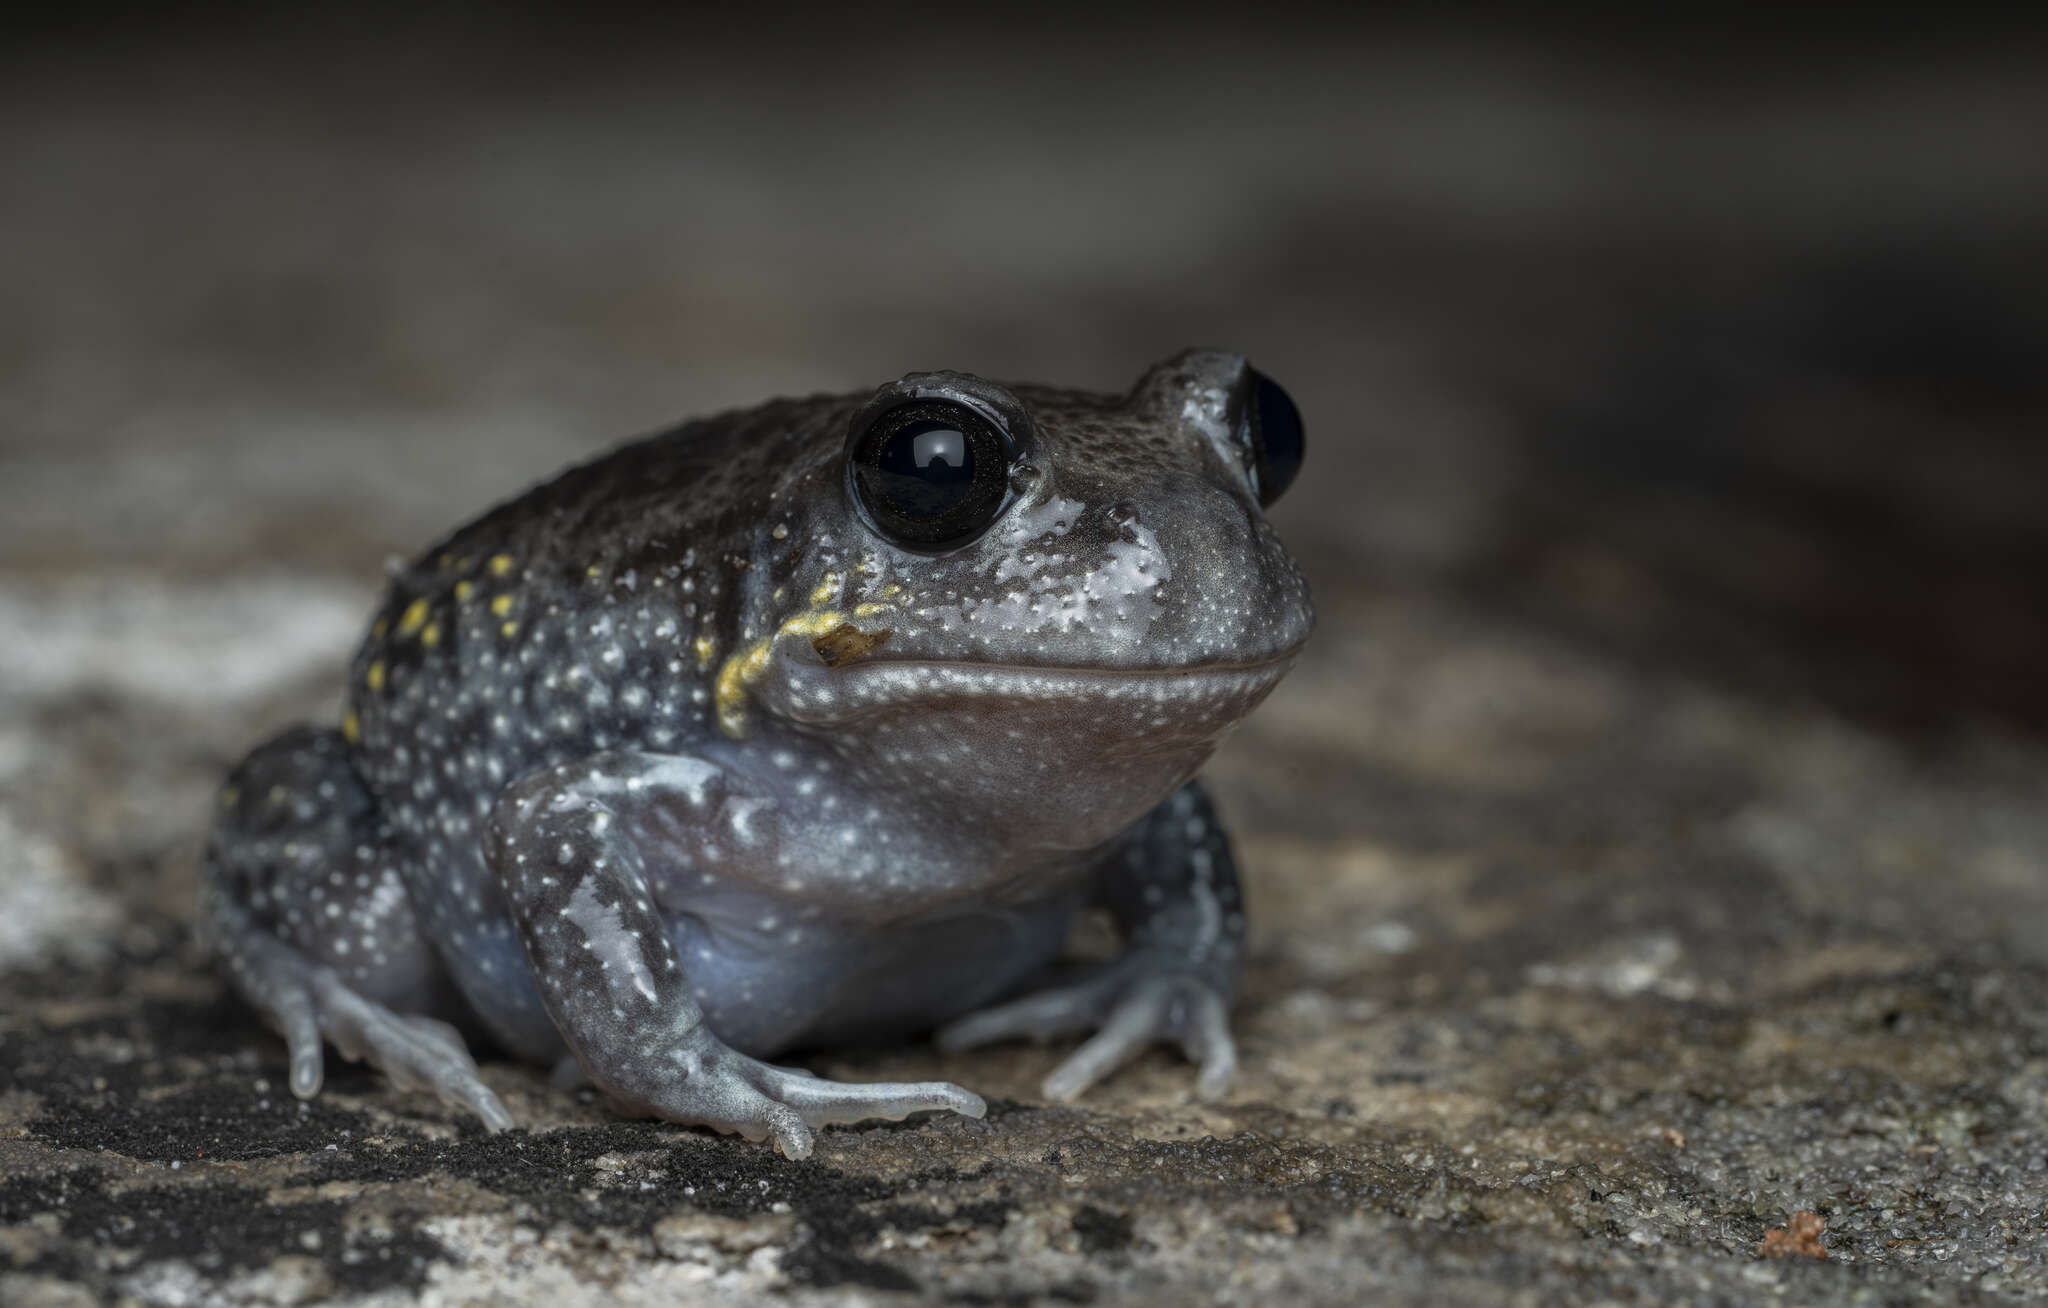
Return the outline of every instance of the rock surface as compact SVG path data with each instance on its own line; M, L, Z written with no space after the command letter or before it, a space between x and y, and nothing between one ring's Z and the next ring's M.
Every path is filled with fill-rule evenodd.
M2048 572L2042 83L1989 48L1775 68L1734 53L1473 44L1418 30L1187 29L1156 59L1145 27L960 36L829 30L824 17L771 33L675 28L624 44L587 31L449 27L31 33L0 84L0 848L0 1303L882 1303L2006 1302L2048 1295ZM382 562L557 466L683 413L940 366L1116 387L1152 358L1195 340L1244 348L1292 389L1311 421L1311 474L1276 514L1317 585L1324 621L1308 658L1211 769L1239 835L1256 933L1236 1015L1244 1073L1224 1102L1196 1103L1190 1069L1162 1050L1071 1108L1035 1096L1058 1048L824 1050L813 1066L847 1079L956 1079L992 1099L986 1123L939 1118L824 1132L808 1163L707 1133L621 1120L503 1060L484 1073L527 1129L488 1138L436 1102L343 1068L311 1104L285 1092L282 1046L222 991L187 929L207 793L249 743L293 719L327 718Z

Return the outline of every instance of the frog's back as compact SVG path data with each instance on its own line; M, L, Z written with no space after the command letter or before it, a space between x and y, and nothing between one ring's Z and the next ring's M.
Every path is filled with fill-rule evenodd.
M395 575L353 664L343 730L358 767L400 829L468 824L482 816L505 785L530 771L616 747L675 749L716 730L711 682L735 637L752 535L768 513L779 472L821 450L844 404L814 397L691 422L608 452L494 508L428 550Z

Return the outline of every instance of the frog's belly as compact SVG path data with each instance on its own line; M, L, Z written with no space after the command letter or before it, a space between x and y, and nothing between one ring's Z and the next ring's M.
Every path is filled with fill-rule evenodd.
M860 1044L908 1037L1003 997L1062 953L1073 911L1070 902L1026 906L1004 906L880 932L846 933L818 923L762 928L759 921L742 926L682 913L670 921L683 961L713 1031L734 1048L758 1057L798 1047Z

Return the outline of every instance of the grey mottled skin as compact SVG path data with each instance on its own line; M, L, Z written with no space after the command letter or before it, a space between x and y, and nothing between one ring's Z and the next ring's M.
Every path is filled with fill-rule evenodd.
M256 750L223 786L205 888L205 921L240 992L289 1040L296 1093L318 1091L323 1039L410 1085L428 1085L500 1128L511 1119L479 1077L457 1026L594 1083L620 1110L711 1126L806 1154L816 1125L941 1108L979 1115L983 1101L952 1084L844 1085L756 1060L790 1049L938 1029L943 1046L1095 1032L1046 1082L1049 1095L1074 1096L1154 1040L1175 1040L1198 1064L1204 1093L1222 1090L1236 1059L1224 1016L1245 929L1229 847L1193 772L1284 673L1314 621L1305 583L1267 524L1232 431L1251 373L1236 355L1191 351L1151 370L1123 397L924 374L893 385L990 397L1026 431L1009 476L1015 502L974 542L937 557L891 545L856 512L845 479L847 428L870 396L785 400L684 425L574 469L466 526L397 575L354 665L342 730L297 728ZM1061 952L1072 913L1094 903L1114 912L1128 952L1079 984L1018 995Z

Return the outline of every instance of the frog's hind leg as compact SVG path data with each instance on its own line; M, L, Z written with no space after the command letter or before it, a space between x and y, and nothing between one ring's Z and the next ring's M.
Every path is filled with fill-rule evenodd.
M303 1099L317 1093L323 1077L323 1039L352 1059L365 1058L403 1087L433 1088L445 1099L471 1109L493 1130L511 1126L510 1116L481 1079L462 1038L453 1027L418 1010L442 1011L453 992L418 924L396 869L389 864L372 797L349 763L344 739L335 731L301 727L288 731L256 750L233 771L222 788L202 884L201 921L236 988L288 1041L292 1091Z

